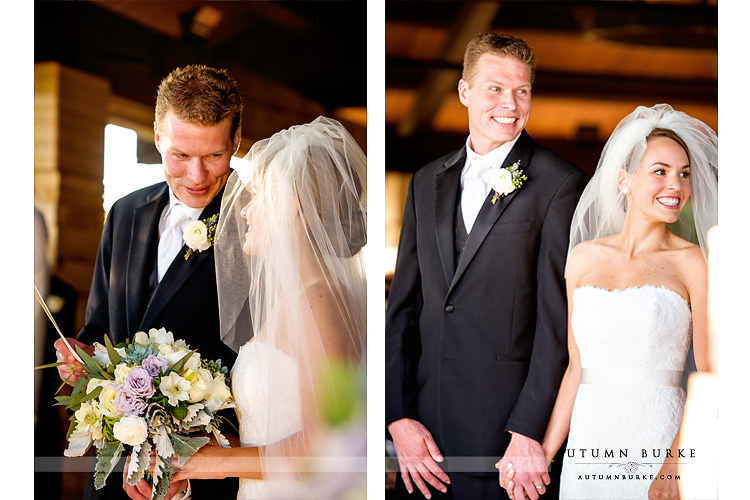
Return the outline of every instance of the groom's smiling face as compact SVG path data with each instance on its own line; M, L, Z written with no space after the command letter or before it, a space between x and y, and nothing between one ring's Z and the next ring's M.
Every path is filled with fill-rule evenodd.
M239 146L240 130L238 129L233 137L231 133L231 122L228 118L215 125L205 126L181 120L172 111L168 111L160 124L155 126L155 143L162 157L166 181L170 188L177 198L188 206L194 208L202 208L208 205L224 186L230 173L230 159Z
M471 146L477 154L484 155L518 136L528 121L531 109L531 70L526 64L513 57L500 56L490 53L484 53L476 63L476 69L469 81L461 79L458 87L459 99L468 110Z

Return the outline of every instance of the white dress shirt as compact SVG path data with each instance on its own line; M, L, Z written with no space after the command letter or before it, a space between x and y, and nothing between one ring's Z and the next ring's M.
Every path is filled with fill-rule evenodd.
M469 233L484 202L491 189L488 173L501 168L508 155L520 136L507 142L483 156L475 152L471 146L471 137L467 138L466 147L467 154L460 178L461 188L461 209L467 233Z
M160 236L158 252L157 273L157 281L160 282L163 276L177 255L184 244L182 237L182 232L189 222L197 220L202 212L204 208L192 208L185 205L176 197L170 188L169 192L170 202L165 208L159 222L159 232ZM170 216L178 205L181 206L176 210L180 210L184 216L181 221L178 229L176 228L177 233L172 233L173 229L170 223ZM172 237L174 241L168 242Z

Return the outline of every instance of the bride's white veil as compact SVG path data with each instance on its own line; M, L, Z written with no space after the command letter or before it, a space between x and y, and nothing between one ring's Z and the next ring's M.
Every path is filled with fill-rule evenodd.
M290 379L288 363L264 362L258 383L269 383L265 407L257 410L268 414L266 435L276 438L260 448L265 481L276 484L301 483L299 476L309 468L311 457L326 455L320 438L327 424L342 418L351 404L350 384L364 373L366 334L366 280L362 248L366 243L366 157L347 130L336 120L320 117L311 123L292 127L254 144L239 167L231 174L225 189L215 240L215 255L222 341L237 351L251 339L283 353L296 367L302 410L302 429L288 436L290 403L273 385L274 381ZM249 225L244 210L252 214Z
M637 170L646 149L647 138L654 129L667 129L673 131L683 140L689 151L691 196L690 201L681 214L675 230L682 237L700 245L707 256L707 246L706 235L709 228L718 223L718 139L716 133L703 122L673 108L667 104L659 104L652 107L640 106L620 121L605 145L594 175L583 192L572 219L569 250L583 242L619 233L623 230L627 214L627 207L624 193L618 187L618 176L622 170L631 175Z

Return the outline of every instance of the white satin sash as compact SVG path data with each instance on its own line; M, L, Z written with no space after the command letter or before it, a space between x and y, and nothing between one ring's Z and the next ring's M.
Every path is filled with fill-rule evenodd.
M617 369L595 368L582 368L581 375L581 384L596 385L646 386L663 386L682 387L683 372L679 370L647 369Z

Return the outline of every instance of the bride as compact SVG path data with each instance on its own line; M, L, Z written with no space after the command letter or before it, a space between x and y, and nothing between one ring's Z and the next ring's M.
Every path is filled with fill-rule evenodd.
M215 247L222 340L239 353L231 377L240 425L240 447L204 446L180 468L176 463L174 480L240 477L239 499L307 498L311 495L302 476L309 478L309 471L336 472L319 463L331 458L325 431L324 411L346 402L335 374L344 373L348 381L363 374L366 322L366 282L362 248L366 242L366 157L346 130L339 122L321 117L309 124L291 127L253 145L243 164L231 174L224 194Z
M561 479L560 499L614 499L679 498L679 464L701 450L682 450L680 430L685 398L681 377L692 339L697 370L708 369L706 231L717 222L717 135L702 122L663 104L651 108L639 107L620 122L605 146L594 176L585 190L574 216L566 271L569 311L569 362L542 446L547 456L552 458L568 437L567 449ZM512 479L515 471L502 471L501 483ZM687 241L694 226L698 244ZM678 223L680 237L671 229Z

